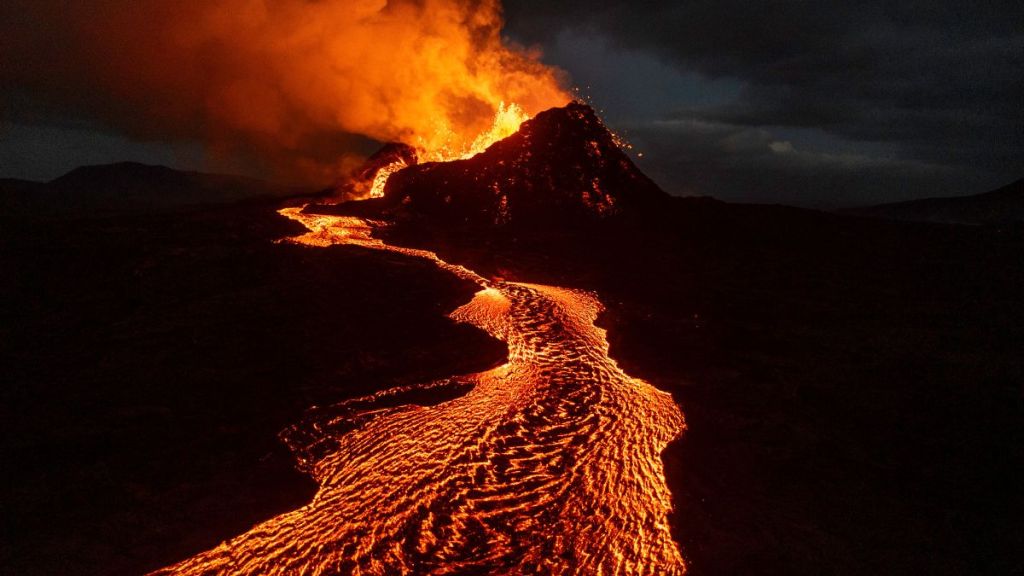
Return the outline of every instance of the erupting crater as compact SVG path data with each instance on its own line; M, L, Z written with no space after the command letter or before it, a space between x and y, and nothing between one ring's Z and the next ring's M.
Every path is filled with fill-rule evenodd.
M422 574L683 574L685 565L668 527L672 507L660 453L684 430L684 417L670 395L624 373L609 355L605 331L594 324L603 307L594 293L560 287L490 280L427 251L390 245L372 235L377 223L357 216L309 213L301 208L285 208L279 213L306 226L307 233L284 240L314 247L350 245L419 257L481 287L472 300L450 314L453 319L475 325L508 344L508 363L489 371L421 385L427 387L458 385L470 389L464 396L433 406L394 405L378 401L402 391L396 389L318 409L280 435L321 488L309 505L269 520L211 550L157 572L161 574ZM480 200L471 198L476 186L485 191L510 173L487 167L531 147L562 142L548 130L568 122L589 136L602 134L590 109L576 104L539 115L514 135L467 160L419 165L394 173L387 185L386 206L394 210L417 206L416 195L443 196L447 190L431 188L446 170L458 175L477 169L459 201L441 202L462 210L462 202L516 203L527 215L530 196L545 186L564 186L541 160L519 167L522 178ZM622 166L623 154L602 136L582 151L566 151L595 165L600 177L573 173L574 182L587 182L616 198L617 206L646 201L628 197L627 185L647 183ZM580 189L565 193L591 209Z

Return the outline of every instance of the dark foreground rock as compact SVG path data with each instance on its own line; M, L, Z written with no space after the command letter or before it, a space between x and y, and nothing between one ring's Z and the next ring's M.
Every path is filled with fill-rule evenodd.
M391 240L435 249L446 259L498 277L595 289L609 309L600 320L608 328L612 354L628 371L675 395L688 421L687 433L663 455L677 511L671 522L692 574L1007 574L1019 569L1019 550L1024 544L1023 507L1017 471L1024 468L1024 274L1024 237L1012 230L887 222L780 207L732 205L705 199L676 199L669 210L568 230L536 227L477 230L394 226Z
M693 574L1003 574L1020 572L1019 550L1024 549L1024 498L1018 478L1024 459L1024 231L1018 226L968 227L883 221L774 206L734 205L707 199L668 199L616 149L613 139L581 104L541 114L519 133L471 159L440 165L425 164L396 173L383 200L336 208L390 219L389 241L436 250L445 259L493 276L596 290L605 304L612 353L629 372L673 393L687 417L688 433L663 454L677 509L672 526ZM1013 202L1020 194L1010 189L986 199ZM586 181L609 195L586 196Z
M315 249L272 242L301 228L274 213L277 203L254 203L123 216L42 222L7 217L0 225L0 416L3 475L0 571L13 574L137 574L180 560L238 534L263 519L305 504L316 488L312 481L295 470L292 457L276 438L279 431L300 419L307 408L370 393L382 388L480 370L504 361L505 347L472 327L454 324L445 314L470 298L476 288L436 269L426 261L346 247ZM415 397L406 400L429 404L445 397Z
M1024 238L1019 227L967 227L881 221L772 206L731 205L707 199L666 199L621 163L601 164L614 153L589 154L589 138L572 137L577 148L540 154L545 141L518 139L464 162L403 170L384 199L325 209L392 219L389 241L432 249L487 276L595 289L608 309L600 320L608 329L613 354L629 372L673 393L688 419L688 432L663 455L677 511L671 525L694 574L1007 574L1020 572L1024 510L1018 472L1024 468ZM174 216L105 219L44 227L13 221L3 229L3 374L4 461L9 466L2 565L20 573L139 571L186 556L302 500L312 490L276 455L274 434L307 406L401 382L481 368L500 359L501 347L443 316L473 290L420 261L346 248L315 250L269 244L289 227L263 205ZM545 135L593 134L583 112L551 124L572 127ZM583 195L584 174L603 174L597 197ZM558 157L583 162L558 173Z

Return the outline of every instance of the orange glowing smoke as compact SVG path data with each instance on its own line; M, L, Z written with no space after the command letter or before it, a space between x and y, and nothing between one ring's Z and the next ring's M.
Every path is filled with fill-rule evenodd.
M107 124L138 138L169 141L201 140L215 157L238 164L240 157L275 174L324 184L345 173L371 145L359 138L405 142L417 148L425 161L458 158L514 131L526 116L570 101L559 72L540 63L536 52L507 44L501 38L502 12L498 0L223 0L107 0L97 3L69 3L52 0L10 0L9 11L26 22L47 22L48 36L32 26L13 27L4 39L4 65L0 67L0 82L31 87L33 101Z

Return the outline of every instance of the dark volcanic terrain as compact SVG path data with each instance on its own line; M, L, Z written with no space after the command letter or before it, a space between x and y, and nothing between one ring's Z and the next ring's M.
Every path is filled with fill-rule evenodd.
M611 353L626 371L674 394L689 428L663 455L674 502L673 531L693 574L1010 574L1022 571L1024 505L1018 479L1024 464L1024 235L1019 227L960 226L879 220L788 208L667 197L637 170L587 109L573 107L539 116L520 134L462 163L418 165L396 174L385 198L355 205L309 207L313 211L371 214L389 219L388 242L431 249L486 276L596 290L605 306ZM271 242L298 229L273 211L280 202L252 200L183 210L41 222L8 215L3 222L2 347L5 486L4 565L19 573L132 573L182 559L308 498L313 488L293 468L274 436L308 407L399 384L472 371L503 361L504 348L474 329L454 324L444 316L474 290L424 261L346 247L313 250Z
M693 574L1004 574L1022 570L1017 550L1024 548L1024 503L1016 478L1024 462L1024 233L1019 227L973 227L886 221L777 206L729 204L702 198L669 198L652 187L630 162L589 143L612 141L579 105L546 113L523 125L526 138L510 139L469 160L438 166L416 166L395 174L380 212L396 223L387 231L388 241L436 250L442 258L499 278L594 289L605 304L611 351L627 371L673 393L687 417L688 432L664 454L675 498L674 529ZM495 221L490 206L458 201L487 189L510 166L523 166L513 180L541 183L544 213L509 202L509 216ZM424 178L433 182L425 209L417 210ZM552 149L536 133L567 135ZM615 211L589 200L612 196ZM542 189L552 173L563 174L558 184Z
M312 406L370 393L382 388L479 370L504 361L505 347L471 326L454 324L445 314L471 298L476 286L443 273L425 261L345 247L317 250L272 242L302 229L274 212L281 202L255 199L248 202L142 210L136 205L129 214L41 220L7 211L0 224L0 349L3 492L2 572L14 574L139 574L204 550L266 518L306 503L316 484L294 469L294 460L276 436ZM262 185L257 190L234 188L242 197L263 196ZM445 397L412 398L416 402L437 402Z
M673 393L687 417L688 432L664 454L677 508L674 526L692 574L964 574L1007 574L1019 569L1018 550L1024 542L1021 493L1016 479L1024 461L1024 376L1023 238L1000 230L894 223L771 206L731 205L709 200L675 199L672 209L643 222L606 223L577 234L539 229L510 229L499 237L462 231L443 236L393 233L393 241L430 246L448 260L511 279L597 289L608 309L602 321L609 330L611 353L627 371Z

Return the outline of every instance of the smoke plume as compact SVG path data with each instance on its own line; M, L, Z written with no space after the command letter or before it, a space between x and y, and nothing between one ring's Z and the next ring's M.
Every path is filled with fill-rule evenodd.
M446 148L461 149L489 127L501 102L516 103L529 115L569 100L559 71L540 64L537 53L507 43L501 38L502 14L498 0L115 0L81 2L9 0L0 11L0 85L8 114L31 109L44 116L96 121L137 138L166 141L201 140L216 160L246 158L277 176L324 182L344 173L361 141L402 141L430 154Z

